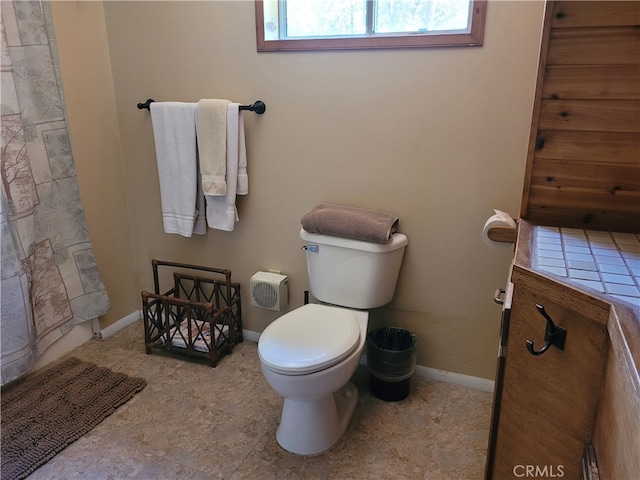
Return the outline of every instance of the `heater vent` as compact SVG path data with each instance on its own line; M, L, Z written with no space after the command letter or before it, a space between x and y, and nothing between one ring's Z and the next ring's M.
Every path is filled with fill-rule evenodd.
M281 311L288 306L288 280L287 276L268 272L257 272L251 278L250 284L251 296L251 304L253 306L276 311Z

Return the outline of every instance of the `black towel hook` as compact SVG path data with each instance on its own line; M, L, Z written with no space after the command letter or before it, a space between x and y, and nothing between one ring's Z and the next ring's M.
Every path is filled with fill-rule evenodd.
M567 331L563 328L556 325L547 313L542 305L536 303L536 307L541 315L546 319L545 337L544 335L545 345L539 350L535 350L534 345L532 340L526 340L526 346L528 351L533 355L540 355L547 351L550 346L554 346L561 350L564 350Z

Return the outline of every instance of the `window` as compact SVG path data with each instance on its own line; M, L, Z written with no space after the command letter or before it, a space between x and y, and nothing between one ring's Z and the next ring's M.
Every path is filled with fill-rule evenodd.
M462 46L477 46L482 45L486 7L486 0L256 0L257 50L263 51L384 48Z

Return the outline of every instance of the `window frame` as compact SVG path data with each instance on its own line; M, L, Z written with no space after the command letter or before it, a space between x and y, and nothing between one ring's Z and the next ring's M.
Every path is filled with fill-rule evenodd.
M396 34L354 37L293 39L265 40L264 31L264 19L263 0L255 0L255 12L257 47L258 52L295 51L328 50L371 49L400 48L456 47L465 46L483 46L487 0L472 0L470 32L466 33L436 32L424 34L412 34L400 35Z

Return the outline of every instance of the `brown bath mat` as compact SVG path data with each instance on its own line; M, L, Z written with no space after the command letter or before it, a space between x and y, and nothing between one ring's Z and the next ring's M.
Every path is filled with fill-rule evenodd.
M119 373L72 357L40 373L36 374L2 389L1 401L1 480L23 479L58 453L97 425L146 386L146 380Z

